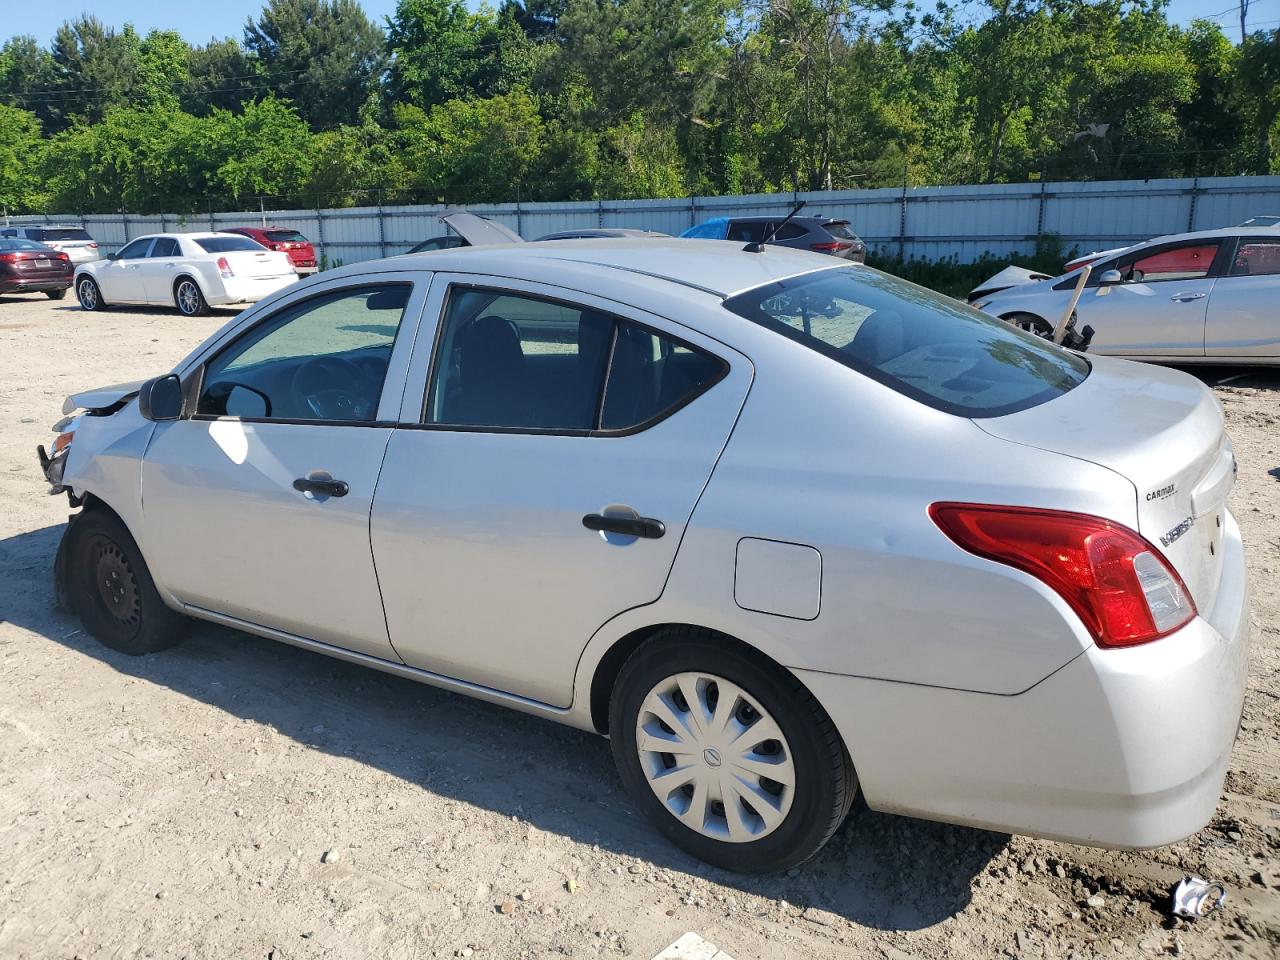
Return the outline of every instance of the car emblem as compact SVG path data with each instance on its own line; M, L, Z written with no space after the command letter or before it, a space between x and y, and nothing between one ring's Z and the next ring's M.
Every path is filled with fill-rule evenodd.
M706 748L703 752L703 758L707 765L713 767L719 767L722 763L722 759L719 751L714 748Z
M1168 547L1184 535L1194 524L1194 516L1189 516L1167 533L1159 538L1162 545Z

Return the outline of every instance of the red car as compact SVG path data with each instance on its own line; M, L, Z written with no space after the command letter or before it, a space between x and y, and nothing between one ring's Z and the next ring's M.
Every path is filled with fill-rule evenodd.
M316 256L313 246L301 233L291 228L271 227L237 227L235 228L220 228L220 232L236 233L250 238L270 250L283 252L287 254L297 273L301 275L315 273L318 268Z
M18 293L42 291L51 299L63 299L73 282L74 269L68 254L34 241L22 239L0 239L0 293Z

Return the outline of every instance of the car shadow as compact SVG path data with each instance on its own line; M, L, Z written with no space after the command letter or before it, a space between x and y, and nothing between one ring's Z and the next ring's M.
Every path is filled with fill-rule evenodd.
M673 848L633 809L614 770L608 742L603 738L400 678L218 626L198 623L185 643L161 653L134 658L107 649L81 630L79 621L54 607L51 573L54 553L66 525L54 525L0 540L0 620L105 663L121 673L208 703L232 716L262 724L310 748L370 765L437 795L524 820L539 828L674 871L702 876L742 891L834 913L861 925L884 930L918 930L960 913L971 899L972 880L1007 843L1006 835L875 813L861 806L813 861L785 875L746 877L711 868Z
M1280 367L1252 367L1205 365L1187 365L1178 368L1195 376L1211 388L1220 386L1274 390L1280 390Z

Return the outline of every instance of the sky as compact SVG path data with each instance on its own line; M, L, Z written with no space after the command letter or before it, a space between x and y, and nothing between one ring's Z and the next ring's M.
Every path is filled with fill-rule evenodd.
M80 11L94 14L110 25L120 26L130 21L141 34L156 28L176 30L190 42L203 43L214 37L242 37L244 22L262 8L263 0L218 0L214 2L161 0L72 0L68 3L41 3L28 0L5 0L16 4L17 17L8 17L0 28L0 39L9 33L31 34L43 43L49 43L59 25ZM1212 18L1222 24L1227 35L1236 41L1239 33L1237 5L1224 0L1170 0L1169 18L1184 25L1198 17ZM1249 28L1272 29L1280 26L1280 0L1250 0ZM395 0L360 0L370 18L380 23L395 10ZM921 8L932 7L930 0L922 0ZM477 7L475 0L470 0L468 6Z

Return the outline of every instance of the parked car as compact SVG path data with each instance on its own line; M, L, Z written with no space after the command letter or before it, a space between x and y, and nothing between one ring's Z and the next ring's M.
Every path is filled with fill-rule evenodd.
M775 871L810 858L842 823L860 789L870 808L1097 845L1153 847L1190 835L1214 814L1242 708L1250 622L1243 546L1228 504L1235 464L1218 401L1188 374L1072 353L950 299L860 265L789 249L661 239L569 241L399 257L345 266L276 293L222 328L167 375L70 396L53 457L40 450L47 479L79 506L56 554L58 592L94 636L123 653L146 654L178 642L189 615L608 735L633 802L678 846L726 870ZM538 776L532 756L517 774Z
M83 227L71 225L12 225L0 228L0 239L25 239L44 244L58 251L66 253L73 264L87 263L102 259L99 245Z
M658 232L632 228L581 228L577 229L552 233L536 238L536 242L553 240L576 239L605 238L664 238L670 235Z
M286 253L269 251L250 238L230 233L168 233L139 237L105 260L75 268L75 289L81 306L87 310L101 310L117 304L146 304L175 306L186 317L206 314L210 306L255 302L296 281L297 275Z
M42 291L51 299L62 300L72 283L73 268L68 254L40 243L24 239L0 239L0 293L20 293Z
M729 240L744 243L759 243L776 230L771 244L819 252L859 262L866 262L866 245L850 228L849 221L818 216L795 216L783 225L784 216L748 216L744 217L717 217L690 228L679 235L683 238Z
M1077 305L1078 324L1095 328L1090 353L1181 363L1280 364L1280 327L1275 318L1275 304L1280 294L1280 233L1268 227L1234 227L1159 238L1138 244L1093 263L1087 286ZM975 300L975 306L1033 332L1047 334L1065 309L1076 285L1077 271L1060 277L1014 286Z
M413 254L465 247L524 242L519 234L497 221L462 210L450 210L441 214L439 219L453 232L428 239L412 247L407 253Z
M317 272L318 266L316 254L312 243L300 232L292 228L272 227L234 227L224 229L219 232L240 234L254 240L267 249L286 253L297 274L303 276Z

